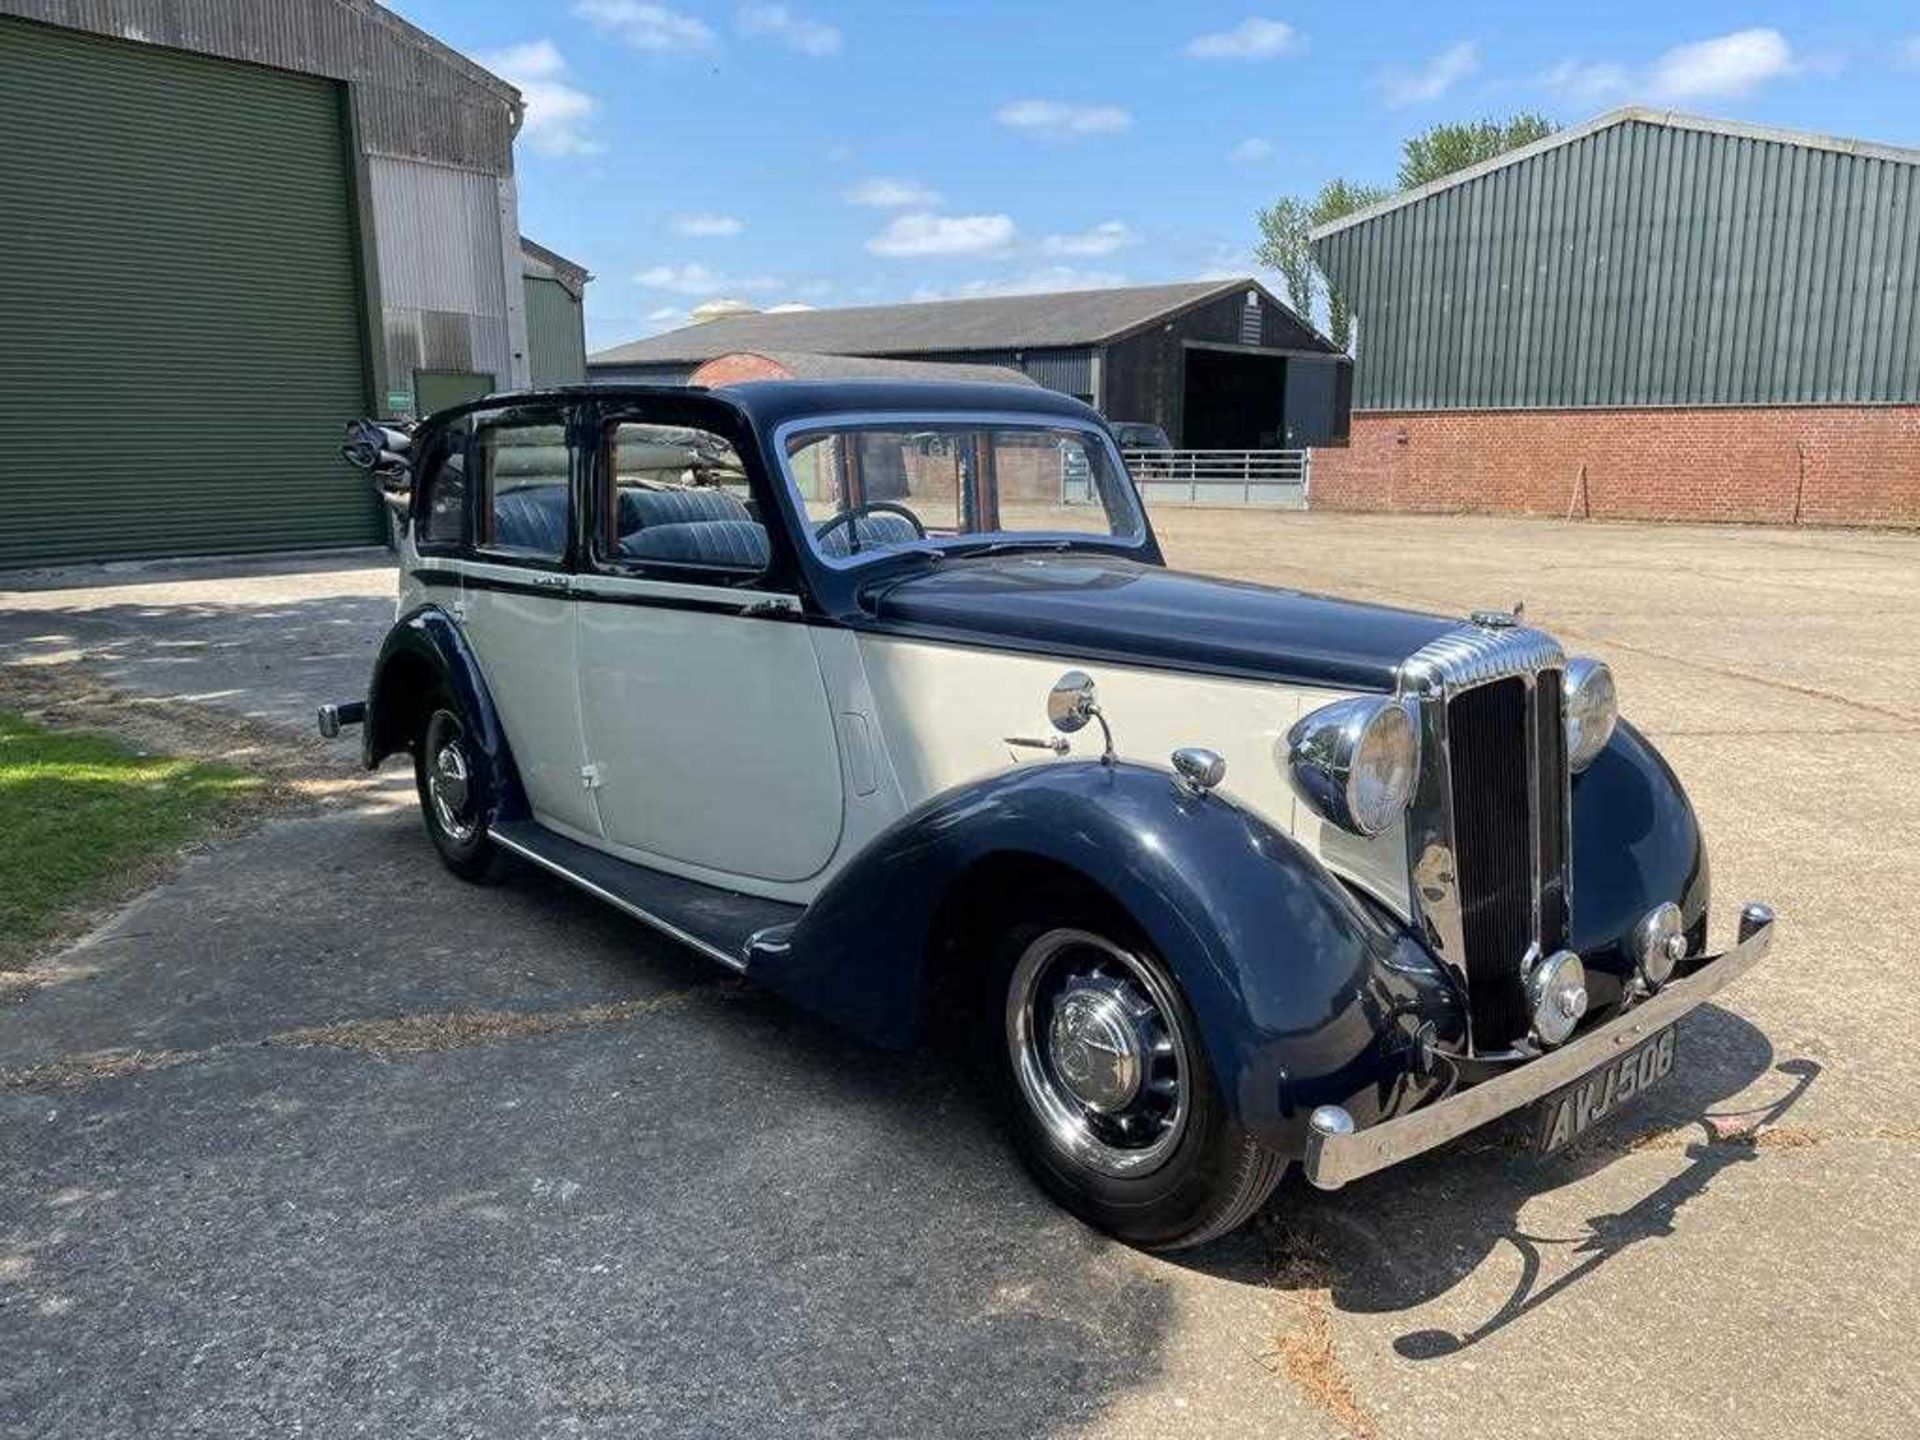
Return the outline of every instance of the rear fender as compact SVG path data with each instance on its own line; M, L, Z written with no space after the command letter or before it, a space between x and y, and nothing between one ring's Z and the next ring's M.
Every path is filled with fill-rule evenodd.
M530 813L499 715L470 645L451 616L437 605L426 604L408 613L391 628L375 663L362 735L364 764L371 770L393 753L411 752L425 723L427 699L438 690L449 694L461 707L473 751L471 759L489 802L489 824L525 819Z
M1156 768L1090 763L1030 764L936 797L901 819L836 876L798 923L778 963L754 969L766 983L883 1045L910 1045L924 1026L935 917L971 870L988 861L1024 856L1072 870L1120 905L1173 972L1194 1011L1223 1093L1238 1117L1276 1148L1299 1154L1306 1114L1318 1103L1336 1102L1367 1117L1413 1102L1407 1055L1413 1033L1430 1020L1441 1044L1459 1044L1465 1016L1442 969L1408 933L1362 904L1289 837L1219 795L1193 796Z

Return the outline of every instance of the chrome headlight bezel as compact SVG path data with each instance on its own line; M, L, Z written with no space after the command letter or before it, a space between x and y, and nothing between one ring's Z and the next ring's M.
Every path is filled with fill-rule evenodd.
M1420 726L1412 702L1399 696L1361 696L1328 704L1299 719L1286 736L1286 768L1297 795L1318 814L1351 834L1369 838L1387 830L1403 816L1418 787L1420 768ZM1383 778L1378 767L1383 760L1390 766Z
M1565 669L1563 709L1569 767L1572 774L1584 771L1610 742L1618 721L1617 689L1609 667L1598 659L1582 657L1570 660Z

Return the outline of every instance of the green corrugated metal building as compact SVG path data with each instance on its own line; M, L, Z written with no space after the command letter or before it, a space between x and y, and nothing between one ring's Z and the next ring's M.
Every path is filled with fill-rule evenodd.
M522 111L517 90L370 0L87 0L0 0L0 195L6 198L0 245L0 569L81 561L362 544L387 535L370 486L338 456L343 423L361 413L409 414L433 383L485 390L527 383L531 356L511 150Z
M531 383L536 386L579 384L587 380L584 322L584 287L593 278L586 268L522 235L521 240L523 286L526 312Z
M1916 512L1913 407L1920 404L1920 151L1632 108L1617 110L1314 231L1314 255L1356 312L1353 451L1314 471L1333 480L1331 499L1404 508L1390 494L1398 477L1404 502L1457 509L1517 507L1456 486L1452 500L1403 452L1410 446L1451 446L1463 478L1491 464L1478 450L1519 445L1542 452L1528 465L1558 467L1524 508L1593 507L1595 454L1610 433L1595 412L1631 412L1642 441L1650 427L1725 425L1700 413L1738 406L1758 412L1750 424L1778 439L1745 484L1682 503L1681 491L1717 488L1667 483L1675 503L1662 504L1660 475L1607 476L1636 498L1621 513L1697 513L1723 518L1806 518L1806 496L1789 512L1775 472L1791 453L1803 473L1811 426L1819 430L1827 489L1866 491L1829 518L1906 520ZM1558 486L1577 467L1587 469L1584 496ZM1437 428L1440 415L1477 419Z

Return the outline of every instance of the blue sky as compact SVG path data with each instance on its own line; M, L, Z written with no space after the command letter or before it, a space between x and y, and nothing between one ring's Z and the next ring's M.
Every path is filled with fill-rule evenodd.
M401 14L521 85L530 108L517 151L522 228L590 267L589 345L596 348L682 324L690 307L718 298L826 306L1250 273L1255 209L1283 194L1310 192L1331 176L1391 184L1401 138L1436 122L1537 108L1566 123L1630 102L1920 146L1920 6L1883 0L1832 6L1674 3L1284 6L1058 3L642 3L637 0L403 0Z

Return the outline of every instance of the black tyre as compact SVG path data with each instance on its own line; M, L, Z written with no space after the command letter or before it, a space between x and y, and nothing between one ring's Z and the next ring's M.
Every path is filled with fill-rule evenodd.
M1143 1249L1169 1250L1199 1245L1233 1230L1258 1210L1285 1172L1287 1160L1255 1142L1227 1113L1191 1010L1168 970L1139 939L1105 917L1061 916L1006 931L995 968L999 1004L988 1011L997 1040L988 1059L990 1077L1008 1113L1022 1157L1038 1181L1066 1208L1085 1221Z
M447 869L473 883L493 883L505 872L507 856L489 839L490 796L485 792L460 706L449 695L437 694L429 699L415 753L416 784L426 829Z

